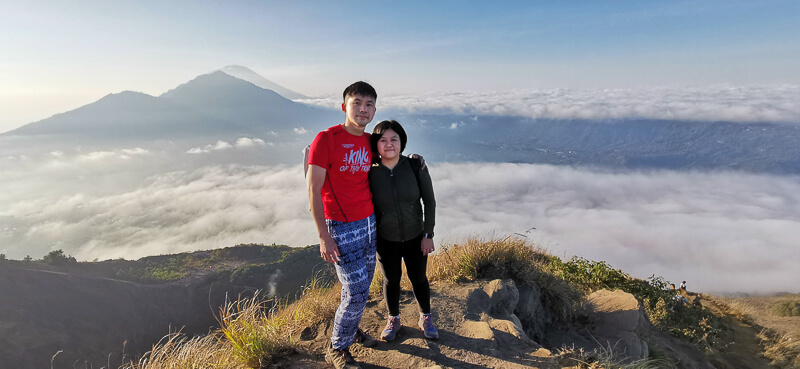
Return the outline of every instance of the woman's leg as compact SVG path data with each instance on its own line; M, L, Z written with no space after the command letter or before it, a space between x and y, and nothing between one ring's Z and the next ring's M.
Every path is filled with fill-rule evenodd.
M430 314L431 310L430 305L430 288L426 273L427 273L427 256L422 254L421 245L422 235L414 239L404 243L402 256L405 264L408 277L412 285L415 297L420 309L423 314Z
M391 316L399 316L400 312L399 306L400 288L400 284L402 275L401 258L401 243L388 241L378 236L377 247L378 260L380 264L383 276L383 290L384 300L388 311Z

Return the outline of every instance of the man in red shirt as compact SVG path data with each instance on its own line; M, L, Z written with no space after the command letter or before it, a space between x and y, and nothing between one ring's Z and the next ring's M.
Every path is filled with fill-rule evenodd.
M331 347L325 359L337 368L359 368L348 351L357 331L367 301L376 261L376 227L371 194L369 190L368 175L372 160L370 134L365 132L365 128L373 119L376 109L377 94L373 87L364 82L357 82L344 89L342 110L346 115L346 121L319 133L311 145L309 153L307 183L311 208L320 241L320 252L323 259L333 263L342 286L341 303L336 312L331 339Z

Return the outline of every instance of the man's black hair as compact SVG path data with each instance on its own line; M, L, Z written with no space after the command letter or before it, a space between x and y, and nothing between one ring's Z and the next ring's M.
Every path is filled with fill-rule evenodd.
M363 81L359 81L352 84L345 89L343 93L343 100L346 104L348 96L354 96L358 95L370 97L377 100L377 94L375 89L371 85Z
M400 153L404 151L407 141L407 135L402 126L397 121L393 120L384 120L376 125L371 135L371 145L373 153L377 155L378 151L377 147L378 143L385 132L390 129L397 133L400 139L401 144L401 148Z

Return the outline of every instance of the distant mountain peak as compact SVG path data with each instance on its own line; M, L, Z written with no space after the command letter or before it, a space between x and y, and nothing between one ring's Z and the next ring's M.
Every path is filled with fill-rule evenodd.
M267 79L250 69L244 66L238 65L229 65L218 70L215 72L221 72L242 80L249 82L261 88L271 90L286 98L291 100L298 99L305 99L309 97L289 89Z
M218 70L227 73L229 72L234 73L247 73L258 74L256 73L250 69L244 66L238 65L230 65L224 67Z

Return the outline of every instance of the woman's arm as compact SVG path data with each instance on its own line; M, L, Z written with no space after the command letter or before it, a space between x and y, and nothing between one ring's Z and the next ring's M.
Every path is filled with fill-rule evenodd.
M424 233L433 234L435 223L435 215L436 203L431 178L427 167L425 167L420 169L419 176L419 184L421 196L423 203L424 222L423 225Z

